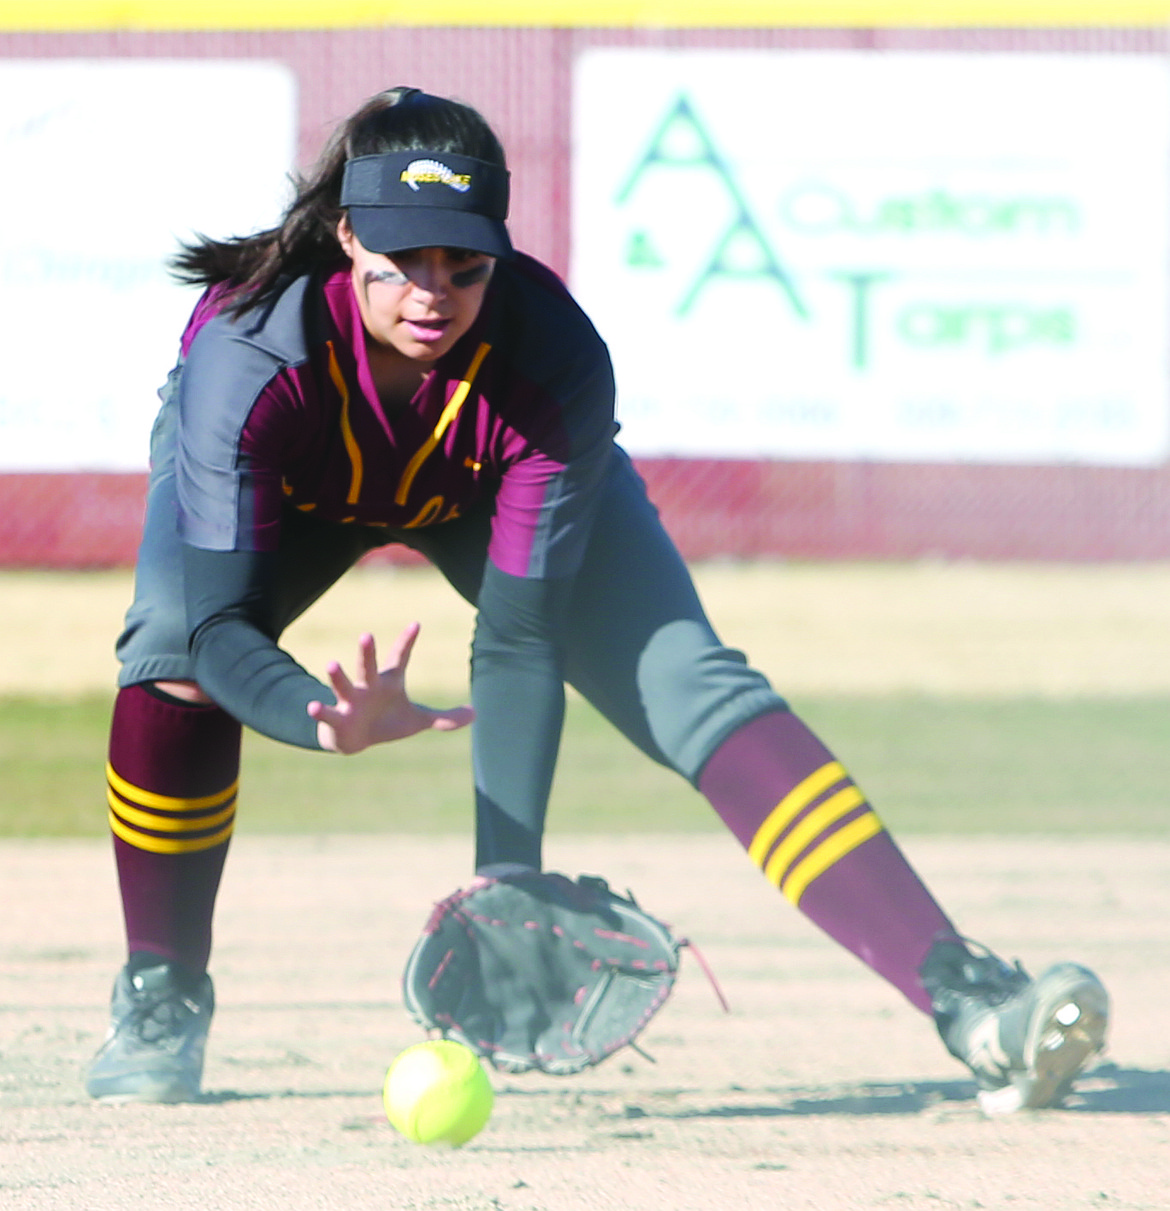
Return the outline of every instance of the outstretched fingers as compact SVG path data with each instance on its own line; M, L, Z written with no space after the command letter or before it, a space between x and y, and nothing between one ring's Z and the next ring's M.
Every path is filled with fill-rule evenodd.
M334 661L329 663L326 668L327 676L339 703L352 701L355 691L354 685L339 662Z
M399 670L404 674L412 652L421 629L421 624L417 621L409 624L397 637L390 646L389 658L385 667L385 671ZM371 643L371 649L373 641L369 636Z
M445 709L419 708L427 713L430 718L429 730L446 731L453 731L467 726L474 721L475 715L474 710L469 704Z
M379 669L375 640L371 634L364 634L359 638L357 671L352 681L338 662L327 665L327 674L337 700L335 706L314 700L307 705L307 713L318 725L318 740L322 748L345 753L353 753L375 744L404 738L425 730L452 731L468 725L475 718L472 708L467 705L446 709L435 709L412 702L407 695L405 684L406 669L420 630L420 623L414 622L405 627L391 645L387 663Z

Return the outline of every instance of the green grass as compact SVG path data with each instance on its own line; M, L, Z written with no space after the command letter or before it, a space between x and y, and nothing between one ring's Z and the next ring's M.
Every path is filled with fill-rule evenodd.
M1035 833L1165 835L1164 789L1170 782L1170 700L1159 698L982 701L901 697L876 699L814 699L798 702L800 712L843 760L891 828L898 833ZM239 825L241 832L460 832L471 827L467 734L427 735L347 759L294 750L248 734ZM103 766L110 701L101 696L66 703L0 698L0 767L5 771L6 809L0 816L0 836L104 836ZM680 779L644 759L588 707L572 701L548 826L551 833L663 831L694 832L721 827L702 799Z

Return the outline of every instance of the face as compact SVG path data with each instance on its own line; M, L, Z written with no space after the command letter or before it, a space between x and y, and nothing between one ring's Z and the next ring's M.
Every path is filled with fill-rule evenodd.
M352 261L351 282L366 331L378 347L418 363L430 363L441 357L469 330L478 315L496 261L490 256L466 250L428 247L388 255L370 252L362 245L343 218L337 232L343 249Z

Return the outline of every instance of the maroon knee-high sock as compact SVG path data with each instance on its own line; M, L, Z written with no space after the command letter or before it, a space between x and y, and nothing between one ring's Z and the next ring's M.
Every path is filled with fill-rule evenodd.
M856 785L834 756L793 713L781 711L760 716L732 734L707 761L698 786L771 883L818 926L902 992L917 1007L929 1014L931 1001L920 982L918 970L934 940L956 937L956 930L901 853Z
M210 952L214 905L234 823L240 756L241 727L220 708L159 698L139 685L120 690L115 703L109 745L109 821L113 836L129 953L149 952L178 962L197 975L205 970Z

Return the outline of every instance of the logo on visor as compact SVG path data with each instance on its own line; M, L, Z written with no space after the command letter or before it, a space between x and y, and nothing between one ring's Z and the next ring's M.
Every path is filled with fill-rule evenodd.
M471 179L470 175L455 173L445 165L435 160L414 160L401 172L400 181L406 183L413 191L418 192L420 184L444 184L461 193L470 190Z

